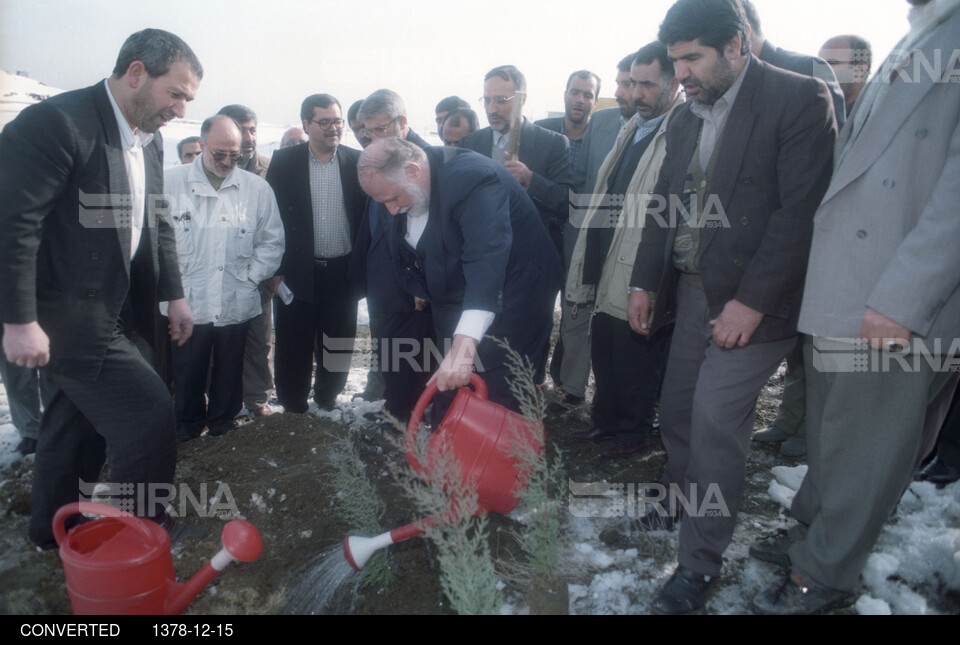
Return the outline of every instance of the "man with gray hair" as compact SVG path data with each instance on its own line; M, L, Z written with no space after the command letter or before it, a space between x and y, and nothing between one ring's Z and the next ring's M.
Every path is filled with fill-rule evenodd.
M364 123L363 134L373 140L385 137L394 136L409 141L422 148L430 145L413 131L409 126L404 102L398 93L388 89L381 89L374 92L363 101L358 113L358 118Z
M264 179L238 168L242 142L240 126L229 116L221 114L205 120L201 128L202 156L190 164L169 168L164 176L176 238L183 284L195 320L194 333L186 345L171 348L178 436L182 442L198 437L206 425L211 435L221 435L233 429L233 417L241 410L245 359L244 352L251 320L261 315L262 304L258 286L266 282L278 269L284 246L283 228L273 191Z
M549 335L555 294L559 286L559 259L542 225L533 202L500 164L459 148L422 148L393 137L375 141L362 155L357 169L362 187L393 219L390 223L395 258L408 291L429 301L438 341L449 348L434 378L441 393L467 384L475 366L487 382L490 399L519 411L520 405L510 387L511 375L505 351L486 336L499 338L534 365L539 361Z
M426 303L405 290L394 271L394 258L389 241L389 223L387 214L374 199L369 199L355 248L355 276L360 292L366 295L372 335L377 341L378 363L384 386L385 410L400 420L408 418L427 381L428 372L422 368L427 353L427 342L433 335L431 316ZM390 137L398 137L425 150L429 145L408 126L404 102L397 92L382 88L370 95L358 109L358 119L364 123L362 135L372 141ZM396 353L401 343L414 354L408 360L400 360Z

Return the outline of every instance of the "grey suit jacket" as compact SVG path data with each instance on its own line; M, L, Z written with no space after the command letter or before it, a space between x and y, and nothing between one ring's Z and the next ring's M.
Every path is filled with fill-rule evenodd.
M944 351L960 334L960 100L960 86L951 72L957 69L956 54L951 65L943 52L956 52L960 21L960 9L955 12L911 52L900 66L884 100L875 104L862 130L842 160L816 214L814 235L800 321L800 331L824 338L857 338L866 308L872 308L926 339L943 339ZM859 101L837 143L837 156L850 139L857 112L865 106ZM940 52L943 65L934 65Z
M717 162L706 192L710 198L705 210L713 216L700 230L699 267L711 317L717 317L729 301L735 299L765 316L752 338L752 344L782 340L797 334L796 324L812 229L813 215L829 183L836 128L829 94L824 83L752 59L718 145ZM668 126L666 153L654 197L662 200L663 209L651 202L630 285L658 293L653 326L655 330L671 322L675 315L677 271L671 262L677 223L684 214L678 209L692 157L696 152L702 120L691 111L692 101L678 107Z
M157 301L183 298L174 232L169 224L163 199L162 144L159 134L143 150L146 184L146 223L135 260L139 281L131 282L129 206L123 200L130 192L118 126L103 81L89 88L67 92L25 109L0 134L0 321L7 323L39 322L51 341L51 359L46 371L87 381L96 380L128 294L135 309L124 314L136 314L136 321L123 321L152 343Z
M594 112L587 127L577 162L573 169L573 190L578 193L591 193L594 189L600 168L609 152L613 147L621 128L621 116L619 108L610 108Z

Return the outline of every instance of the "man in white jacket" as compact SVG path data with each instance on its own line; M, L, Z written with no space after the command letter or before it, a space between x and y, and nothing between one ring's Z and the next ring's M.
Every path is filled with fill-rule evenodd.
M198 437L206 425L211 435L222 435L233 428L233 419L242 407L242 370L244 346L250 320L262 312L257 285L275 274L284 250L284 233L274 193L265 180L237 168L241 153L241 131L233 119L222 115L208 118L201 127L202 154L193 163L168 169L165 173L165 186L174 228L185 297L195 317L195 332L188 343L172 349L172 358L178 438L183 442Z

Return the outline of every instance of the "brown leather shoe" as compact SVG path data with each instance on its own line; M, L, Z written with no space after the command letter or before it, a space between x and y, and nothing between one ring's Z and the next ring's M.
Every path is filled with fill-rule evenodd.
M619 440L615 440L614 442L606 446L602 449L600 454L604 457L609 458L618 458L629 457L641 454L647 452L651 449L651 445L647 442L641 443L629 443Z
M614 439L614 435L595 427L592 427L588 429L572 433L571 436L575 441L591 443L597 443Z

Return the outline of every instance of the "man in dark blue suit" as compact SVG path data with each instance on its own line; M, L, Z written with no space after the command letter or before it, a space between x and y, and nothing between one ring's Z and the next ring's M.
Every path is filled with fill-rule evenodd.
M449 348L434 378L442 392L466 385L475 366L487 382L491 399L514 409L520 408L509 387L511 376L503 349L484 336L503 339L518 353L536 365L545 350L560 273L560 260L531 200L503 166L470 151L448 148L422 148L394 137L376 141L361 155L358 174L364 190L395 217L391 231L398 271L409 278L405 281L410 291L430 301L438 341Z

